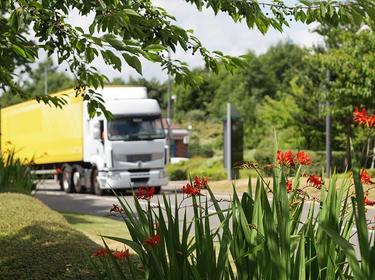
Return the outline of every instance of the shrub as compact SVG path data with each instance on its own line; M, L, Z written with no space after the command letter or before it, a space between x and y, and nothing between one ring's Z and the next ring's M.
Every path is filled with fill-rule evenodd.
M200 157L194 157L189 160L180 162L175 164L171 164L167 165L167 170L170 180L187 180L191 174L201 176L205 176L212 180L221 180L226 178L226 171L223 166L222 159L220 158L214 158L208 159Z
M264 178L258 177L255 197L250 190L239 197L234 187L233 201L221 204L207 186L207 191L202 189L201 180L191 182L189 186L183 187L184 197L178 204L177 196L171 200L164 195L162 200L154 204L147 200L145 209L135 195L133 208L126 199L118 198L121 208L118 212L122 216L131 236L131 240L108 236L103 238L122 242L136 252L143 265L143 278L148 279L313 279L374 279L375 246L370 241L365 213L364 195L357 167L353 171L355 197L351 198L350 188L353 184L350 174L346 174L347 179L339 187L335 176L326 184L320 180L315 180L306 186L299 185L300 174L304 173L303 167L291 168L278 164L273 170L274 179L272 191L264 184ZM320 203L312 201L306 218L302 214L306 198L305 188L314 187L320 189ZM354 248L350 241L355 225L358 231L360 261L356 259ZM122 269L114 266L109 268L108 275L114 275ZM295 177L290 187L285 174L292 172ZM186 207L192 207L193 217L188 217ZM213 220L220 221L216 229L212 224ZM272 192L272 200L267 195ZM316 206L321 209L316 213Z
M211 145L203 145L199 143L197 143L192 142L189 146L189 154L193 156L199 156L208 158L213 156L214 155L214 151Z
M11 150L7 150L2 154L0 156L0 192L11 192L26 193L30 194L35 187L33 179L34 179L30 171L31 162L23 161L16 157L16 153L12 148Z
M12 193L0 193L0 279L26 279L30 280L49 279L63 280L64 279L95 279L95 274L91 271L88 262L85 261L85 251L94 250L98 246L81 233L72 229L62 215L50 209L38 200L28 195Z

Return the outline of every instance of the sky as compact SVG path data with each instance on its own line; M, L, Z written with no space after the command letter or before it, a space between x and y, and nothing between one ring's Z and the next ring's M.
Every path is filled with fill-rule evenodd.
M193 6L187 3L183 0L154 0L155 5L162 7L177 18L176 24L186 29L190 29L194 30L194 35L199 38L204 46L211 51L219 50L228 55L240 55L244 54L250 50L258 54L262 54L271 46L280 41L291 41L301 46L309 47L322 42L321 36L311 32L313 27L294 22L290 22L291 27L285 29L283 34L276 30L271 29L264 35L260 33L257 29L250 30L245 23L234 23L230 17L222 13L215 16L211 10L204 9L201 13ZM123 68L121 73L104 64L101 60L97 60L94 66L104 73L111 79L119 77L124 80L128 80L130 76L135 77L140 77L134 70L127 66ZM167 77L167 73L163 72L160 66L143 60L143 76L147 79L156 78L164 81ZM170 58L182 60L188 63L192 68L202 66L203 63L199 56L193 56L178 50L177 53L172 53ZM69 20L74 24L78 22L82 23L82 19L78 18L78 14L74 13Z

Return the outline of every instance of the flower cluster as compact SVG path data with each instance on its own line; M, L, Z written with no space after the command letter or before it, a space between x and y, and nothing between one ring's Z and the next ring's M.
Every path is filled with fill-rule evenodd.
M321 176L315 175L309 175L308 180L307 178L307 183L317 189L321 189L323 182L323 180Z
M155 192L155 188L153 187L148 188L144 187L142 187L138 189L138 190L135 194L138 199L143 199L148 200L152 198Z
M371 177L365 169L362 169L360 173L360 179L362 184L373 184L372 180L371 182Z
M312 163L311 156L306 153L302 151L300 151L295 154L290 150L283 152L280 150L278 150L276 156L276 161L281 165L283 165L291 167L295 165L297 163L301 165L311 165Z
M363 108L362 111L359 111L358 107L356 107L354 113L354 121L361 125L363 125L369 128L370 127L375 127L375 115L367 116L367 112L366 108Z
M93 257L105 257L109 255L110 254L112 254L116 259L121 260L127 259L130 255L129 249L126 249L119 251L118 250L110 251L106 248L100 247L102 248L99 248L95 251L92 254Z
M371 200L366 196L364 199L364 204L368 206L374 206L375 205L375 201Z
M195 176L194 179L194 187L196 187L200 189L203 189L207 187L208 180L207 177L204 177L200 178L197 176Z
M108 249L102 247L100 248L99 248L92 253L92 256L95 257L102 257L107 256L109 252Z
M197 176L194 177L193 185L192 185L189 183L188 182L185 186L184 185L182 190L184 194L186 194L189 196L194 196L201 195L201 189L205 189L207 186L208 180L206 177L202 178L200 178Z
M130 255L129 249L125 249L125 250L118 251L116 250L112 252L112 254L116 259L121 260L127 259Z
M111 214L116 213L123 213L124 211L124 209L120 207L116 204L113 204L110 210L110 212Z
M292 190L292 180L288 179L286 182L287 193L290 193Z
M161 236L157 234L157 235L152 236L149 238L143 241L145 242L142 243L147 244L151 246L154 246L160 243L161 238L159 237Z
M294 156L291 150L285 151L287 152L281 152L283 151L279 150L278 149L276 157L276 161L281 165L293 166L295 165L294 160Z

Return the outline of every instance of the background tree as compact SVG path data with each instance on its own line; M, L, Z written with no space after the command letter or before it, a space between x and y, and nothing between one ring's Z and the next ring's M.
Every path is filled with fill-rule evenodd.
M124 62L142 74L141 57L159 64L174 77L176 81L191 84L195 82L187 64L178 60L170 61L166 55L167 50L175 51L179 48L187 52L197 53L201 55L207 69L218 72L218 58L228 71L242 64L242 60L225 55L220 52L209 52L192 33L174 24L175 19L163 9L155 6L151 0L139 1L87 1L63 0L41 1L36 0L24 1L7 0L0 2L1 13L0 18L0 30L4 31L0 40L0 84L5 89L9 88L15 93L22 92L14 80L17 62L23 59L25 64L34 62L38 55L38 50L44 49L49 56L56 54L59 63L67 62L75 80L75 85L78 94L82 94L88 102L89 111L93 116L98 108L106 112L104 107L94 90L86 90L89 86L95 88L103 86L107 79L103 74L99 73L92 64L95 58L102 57L105 63L120 71ZM287 6L281 1L273 1L269 3L260 3L254 1L200 0L185 0L200 9L204 7L211 9L216 13L222 12L227 14L235 21L243 21L251 28L256 28L265 33L271 27L281 31L288 23L288 19L292 18L303 23L324 22L334 25L350 22L359 24L367 17L375 19L375 3L371 0L361 0L344 3L328 1L304 1L294 6ZM71 10L77 10L80 16L92 15L92 20L88 32L77 26L72 26L66 22L66 18ZM43 101L51 101L58 105L60 100L45 96L38 96ZM33 30L34 40L28 39L27 34L31 26Z
M47 87L48 93L52 93L66 89L74 87L74 80L66 74L57 71L57 67L53 65L53 60L50 58L45 61L38 64L35 69L31 69L27 71L28 77L24 82L23 86L23 90L24 94L22 96L18 95L15 95L8 91L3 93L3 94L0 98L0 103L2 107L14 104L24 100L28 100L36 97L41 95L45 93L45 78L47 73Z
M374 96L375 92L375 34L368 26L360 29L352 26L335 29L331 29L326 34L327 40L331 45L325 52L317 54L311 58L311 64L315 64L319 66L319 72L321 76L325 75L327 70L329 71L329 80L326 84L325 100L331 101L330 112L332 114L336 132L336 137L342 144L341 148L344 148L347 152L348 162L350 162L350 140L353 139L358 143L362 141L354 136L359 133L354 133L353 118L352 114L355 107L365 107L371 110L375 109L375 100Z

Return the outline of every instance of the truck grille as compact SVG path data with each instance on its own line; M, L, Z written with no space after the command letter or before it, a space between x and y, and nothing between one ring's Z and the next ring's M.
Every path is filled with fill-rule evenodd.
M140 162L138 161L144 162L151 161L152 159L152 154L137 154L133 155L127 155L127 161L130 162Z
M140 184L146 184L148 182L148 178L131 178L131 182L133 183Z

